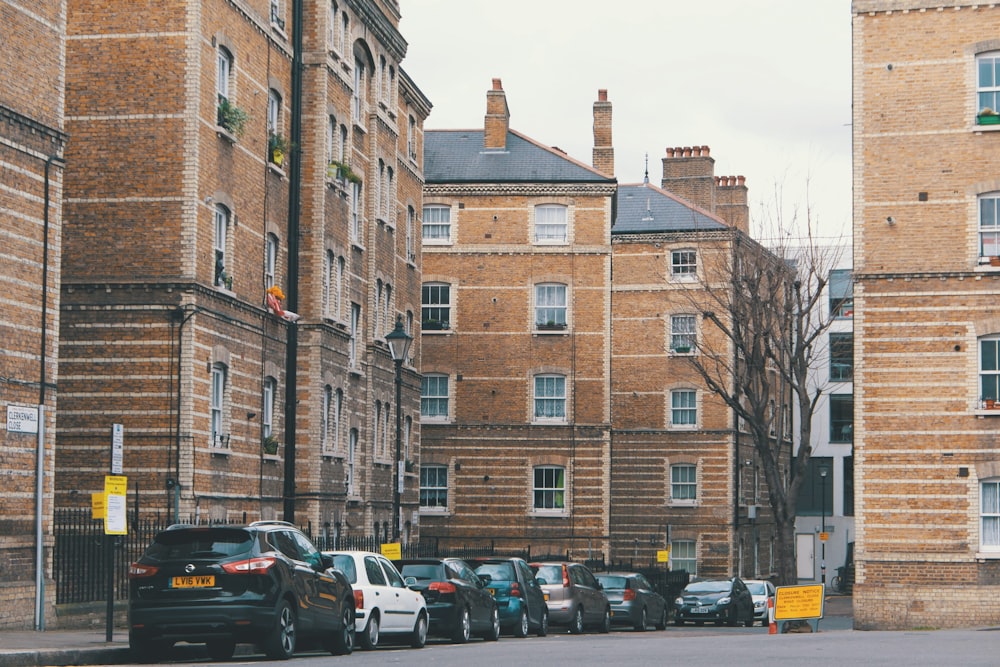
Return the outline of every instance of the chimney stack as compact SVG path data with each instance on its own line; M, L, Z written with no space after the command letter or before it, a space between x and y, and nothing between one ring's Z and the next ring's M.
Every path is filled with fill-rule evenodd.
M500 78L493 78L492 83L492 90L487 92L487 112L485 118L484 149L502 151L506 149L506 139L509 127L509 111Z
M598 99L593 106L593 133L594 137L593 158L593 165L595 169L611 177L615 176L614 153L612 138L612 104L607 100L607 89L598 89Z
M710 155L709 146L695 146L693 147L667 147L666 156L662 160L663 169L662 188L710 212L715 213L716 203L715 199L714 160Z

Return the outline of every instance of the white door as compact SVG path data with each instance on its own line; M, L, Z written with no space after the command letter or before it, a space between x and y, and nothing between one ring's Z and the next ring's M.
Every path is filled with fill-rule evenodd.
M796 535L796 548L797 578L801 580L804 579L812 580L816 578L815 574L816 570L815 561L815 536L811 533L801 533Z

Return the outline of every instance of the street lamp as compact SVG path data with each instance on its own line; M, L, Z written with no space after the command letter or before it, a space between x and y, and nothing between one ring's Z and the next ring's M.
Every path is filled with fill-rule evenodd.
M402 370L402 363L406 359L413 337L405 332L402 316L398 316L393 331L386 335L386 342L395 365L396 405L396 424L395 465L396 477L393 492L393 518L394 524L393 535L394 539L399 540L401 526L401 514L400 499L405 479L403 466L401 460L401 439L402 435L401 424Z
M825 546L826 542L826 526L825 522L826 504L826 496L825 494L826 480L829 470L826 465L822 465L819 469L821 484L821 533L820 537L821 543L821 583L825 584L826 580Z

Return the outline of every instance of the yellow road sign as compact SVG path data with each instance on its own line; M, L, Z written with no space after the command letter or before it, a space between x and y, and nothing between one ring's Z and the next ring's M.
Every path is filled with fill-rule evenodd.
M786 620L819 618L823 618L824 594L825 585L819 584L817 585L789 586L777 587L774 608L774 617L776 621Z

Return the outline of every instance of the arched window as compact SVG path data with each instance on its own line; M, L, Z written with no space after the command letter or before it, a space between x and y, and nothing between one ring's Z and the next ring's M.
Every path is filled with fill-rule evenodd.
M217 203L214 214L214 279L213 284L216 286L231 287L231 281L229 277L233 271L227 266L228 231L230 223L231 214L228 208Z
M276 285L276 269L278 249L278 240L275 235L269 233L266 238L264 279L267 286L271 286Z
M539 243L563 243L567 241L567 207L562 205L540 205L535 207L535 241Z
M226 431L225 417L226 411L227 367L219 362L212 365L211 378L210 419L210 446L214 448L229 448L229 437Z

